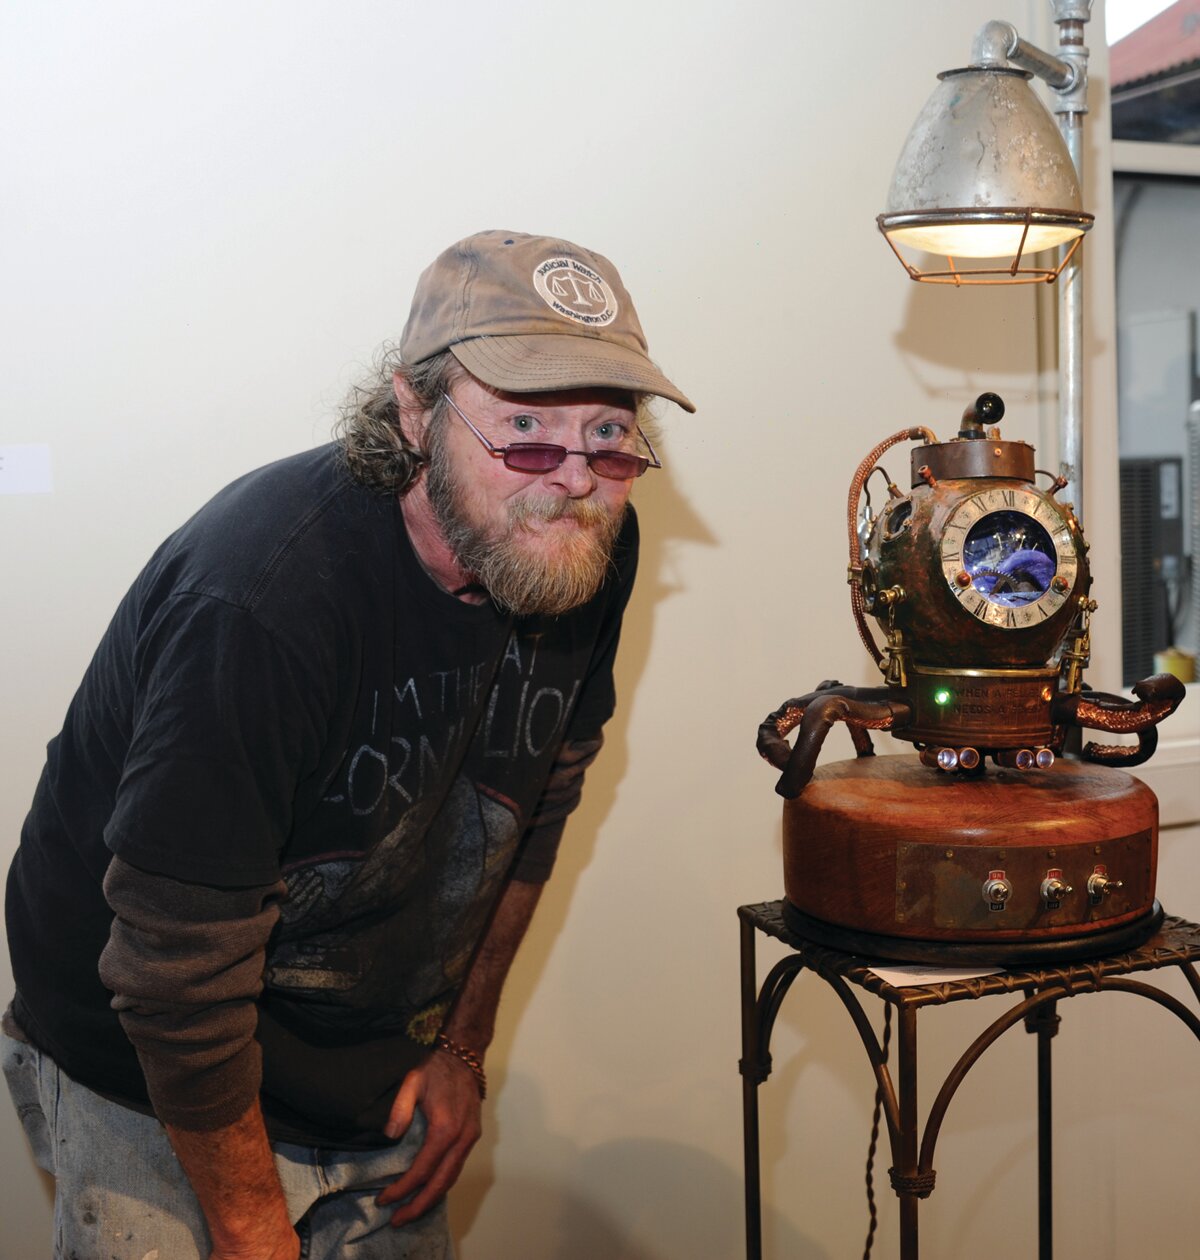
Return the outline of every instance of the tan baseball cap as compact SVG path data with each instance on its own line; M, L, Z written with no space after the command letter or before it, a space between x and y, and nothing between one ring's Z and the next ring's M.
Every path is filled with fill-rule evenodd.
M661 373L648 356L648 346L631 299L612 263L605 257L564 240L491 229L471 236L446 249L420 276L400 345L403 361L414 364L448 349L472 375L491 387L520 393L603 386L661 395L693 413L693 403Z

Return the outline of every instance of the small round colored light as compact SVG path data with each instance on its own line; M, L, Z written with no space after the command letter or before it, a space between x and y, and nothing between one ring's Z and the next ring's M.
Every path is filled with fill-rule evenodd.
M950 703L953 697L953 693L948 688L941 688L934 692L933 699L935 704L939 706L944 706Z

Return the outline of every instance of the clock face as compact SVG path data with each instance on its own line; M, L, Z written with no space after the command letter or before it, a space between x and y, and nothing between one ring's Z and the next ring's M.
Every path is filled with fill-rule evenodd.
M1078 566L1075 544L1066 521L1046 498L1031 490L1014 487L998 487L977 493L959 505L944 528L939 552L944 577L960 606L981 622L1003 629L1016 630L1042 623L1063 607L1075 585Z

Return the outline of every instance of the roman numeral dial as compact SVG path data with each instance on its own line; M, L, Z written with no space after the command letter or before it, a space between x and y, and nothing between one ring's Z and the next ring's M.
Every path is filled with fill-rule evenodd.
M943 576L958 605L978 622L1007 631L1040 625L1061 609L1074 591L1080 566L1076 540L1065 513L1046 496L1025 485L997 485L968 497L956 507L942 530L939 558Z

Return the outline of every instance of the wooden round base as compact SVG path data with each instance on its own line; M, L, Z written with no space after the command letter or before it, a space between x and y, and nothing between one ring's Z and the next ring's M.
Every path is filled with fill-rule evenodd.
M783 834L785 895L795 913L839 933L865 934L882 942L909 941L971 946L972 961L1006 961L1017 950L1026 958L1032 942L1060 941L1067 951L1108 952L1124 931L1144 932L1156 912L1157 800L1147 787L1120 769L1064 760L1045 771L996 770L972 779L924 767L917 756L879 756L822 765L799 797L785 804ZM903 953L877 951L882 957L916 957L908 946Z

